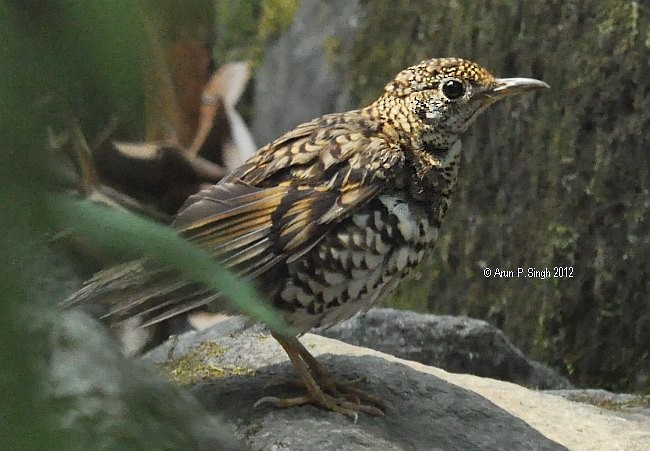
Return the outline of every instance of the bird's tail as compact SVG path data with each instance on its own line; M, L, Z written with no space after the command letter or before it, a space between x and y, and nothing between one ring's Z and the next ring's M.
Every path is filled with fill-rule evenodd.
M188 281L178 271L158 266L145 258L119 265L100 272L87 281L82 288L60 303L63 308L79 306L111 327L117 327L128 321L135 322L141 327L147 327L188 311L195 309L218 299L220 295L209 290L199 283Z

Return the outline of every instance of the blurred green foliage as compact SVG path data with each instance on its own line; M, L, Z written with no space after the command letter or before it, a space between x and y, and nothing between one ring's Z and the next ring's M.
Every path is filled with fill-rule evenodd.
M124 257L131 255L134 258L144 255L168 267L175 268L185 273L191 279L198 281L220 292L234 303L240 311L263 321L272 329L291 334L288 326L277 313L268 308L260 299L251 285L241 282L217 264L209 254L185 240L168 227L132 214L110 209L96 205L89 201L82 202L63 197L59 197L49 201L52 218L60 229L72 231L75 235L88 240L94 244L110 250L119 249Z
M137 2L91 1L22 2L5 0L0 3L0 113L0 178L2 185L0 192L0 253L2 260L0 267L0 343L0 383L2 387L0 433L0 449L76 449L73 438L78 432L61 429L60 406L48 406L44 382L48 372L50 346L48 332L35 318L50 317L55 321L59 312L35 293L35 286L60 270L37 252L46 246L46 236L57 232L60 224L70 226L83 235L93 237L100 244L148 253L211 285L222 287L233 301L242 301L242 309L278 325L277 317L256 300L252 289L224 272L204 253L181 240L172 232L132 216L69 200L54 200L51 193L53 160L48 147L46 128L62 129L71 117L79 121L85 133L92 137L101 131L111 115L119 115L126 125L126 135L137 136L142 133L142 55L146 48L143 30L143 3Z
M393 302L400 307L485 318L498 325L526 353L560 368L579 384L618 390L650 390L650 134L650 67L647 63L650 46L650 11L639 2L602 0L553 2L440 2L379 0L363 2L366 18L357 34L353 51L342 58L359 105L375 99L386 81L402 68L429 57L456 56L478 61L499 76L531 76L549 82L552 90L511 99L494 107L477 121L464 140L465 155L457 191L431 260L419 269L418 280L403 284ZM483 277L483 266L503 269L573 267L573 278L528 279L496 279Z

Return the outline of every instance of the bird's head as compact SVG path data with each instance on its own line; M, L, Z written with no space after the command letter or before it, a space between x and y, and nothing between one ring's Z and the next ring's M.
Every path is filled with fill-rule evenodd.
M528 91L549 87L545 82L529 78L496 78L480 65L466 60L455 58L440 58L427 60L401 71L385 88L385 93L380 100L400 107L400 117L394 119L409 121L411 128L418 128L423 141L435 147L445 147L451 143L488 107L502 98Z

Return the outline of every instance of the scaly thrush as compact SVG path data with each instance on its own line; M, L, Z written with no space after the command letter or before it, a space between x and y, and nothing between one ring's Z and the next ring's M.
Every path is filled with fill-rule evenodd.
M386 298L433 246L456 184L461 152L460 134L490 105L507 96L548 87L543 81L526 78L496 78L478 64L458 58L429 59L400 72L386 87L380 98L369 106L358 110L327 115L300 125L258 151L253 157L217 184L190 197L178 213L173 225L182 236L204 249L238 275L253 280L259 290L299 333L340 322ZM63 304L100 303L108 310L101 318L114 327L133 317L145 328L182 313L210 304L224 311L232 310L220 295L144 258L99 273ZM307 389L305 396L290 399L264 398L260 401L283 407L312 403L356 418L359 411L380 415L385 406L382 401L328 375L295 336L274 335L290 357Z

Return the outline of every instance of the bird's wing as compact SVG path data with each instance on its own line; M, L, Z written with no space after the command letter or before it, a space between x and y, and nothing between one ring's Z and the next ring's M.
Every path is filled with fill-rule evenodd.
M221 182L189 198L173 223L183 236L210 252L221 262L241 276L256 277L281 261L292 261L299 258L319 241L331 227L347 217L349 213L375 196L387 187L386 172L400 162L401 153L390 147L380 134L371 132L360 117L354 115L339 123L341 115L331 115L302 125L263 149L251 160Z
M375 195L381 188L377 185L360 187L348 193L330 190L320 186L315 187L285 184L267 188L258 188L239 181L215 185L196 195L193 203L180 213L174 224L185 238L211 253L219 261L239 276L255 278L280 262L296 260L316 244L332 224L345 217L346 212Z
M298 259L313 247L338 223L348 217L351 212L381 192L386 187L386 173L394 166L402 163L401 154L377 133L370 133L362 119L340 121L340 115L331 115L300 126L262 149L244 165L217 184L190 197L180 211L173 225L183 237L203 248L236 274L245 278L254 278L285 269L284 263ZM108 282L101 272L91 283L106 295L108 286L135 287L129 297L121 295L104 316L110 323L138 315L147 326L214 301L220 296L196 283L187 281L175 272L161 270L145 261L108 270L111 277L119 276L124 280Z

